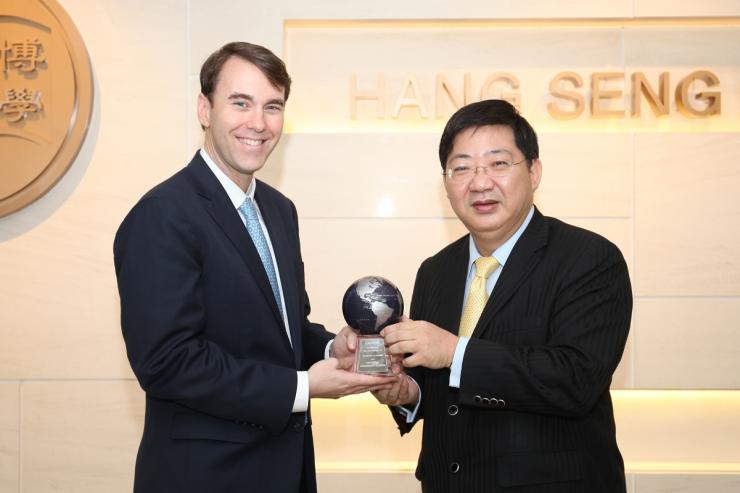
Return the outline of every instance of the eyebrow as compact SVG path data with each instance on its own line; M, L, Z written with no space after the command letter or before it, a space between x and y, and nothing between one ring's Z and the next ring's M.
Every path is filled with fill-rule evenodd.
M509 150L503 149L492 149L485 152L483 156L492 155L503 154L507 154L510 156L514 156ZM461 159L471 158L472 156L468 154L464 153L458 153L451 156L448 160L449 161L456 159L463 158Z
M254 103L254 97L248 94L236 92L229 94L227 100L247 100ZM275 104L285 107L285 101L281 98L275 98L267 101L266 105Z
M506 149L492 149L488 151L483 155L487 155L494 154L492 155L501 154L508 154L510 157L514 156L512 152Z

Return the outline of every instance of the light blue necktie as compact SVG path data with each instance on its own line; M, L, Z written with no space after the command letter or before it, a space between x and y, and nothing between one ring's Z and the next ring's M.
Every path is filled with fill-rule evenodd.
M270 251L266 238L262 230L255 206L253 200L248 196L238 209L246 221L246 227L260 257L275 297L279 311L282 313L282 306L280 292L278 285L277 277Z

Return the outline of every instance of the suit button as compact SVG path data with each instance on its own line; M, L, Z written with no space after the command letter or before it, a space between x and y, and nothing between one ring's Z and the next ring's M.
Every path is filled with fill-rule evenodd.
M498 402L498 406L501 407L505 407L506 405L505 401L503 399L499 399Z
M477 403L481 403L482 399L480 395L475 395L474 398L474 402Z
M460 468L460 467L459 463L455 462L454 462L450 464L449 469L452 474L455 474L459 472Z
M458 414L459 410L458 406L453 404L448 407L448 413L450 416L454 416Z
M296 421L293 425L293 430L297 432L299 432L303 430L303 426L301 423L297 422Z
M485 397L481 399L481 402L486 405L490 405L490 399Z

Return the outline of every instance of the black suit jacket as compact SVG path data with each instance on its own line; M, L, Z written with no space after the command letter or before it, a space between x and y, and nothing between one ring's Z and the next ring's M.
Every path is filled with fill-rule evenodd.
M541 215L538 210L516 244L498 280L464 354L459 390L448 387L450 371L421 369L412 373L422 388L422 402L418 419L424 419L422 449L416 474L425 492L572 492L597 493L625 491L624 465L615 438L615 426L609 390L612 375L618 364L629 332L632 298L627 268L620 251L611 243L596 234ZM410 312L412 320L426 320L457 334L462 308L469 253L467 235L425 261L418 271ZM412 427L396 414L402 434Z
M260 257L228 195L198 153L188 166L146 194L125 218L114 240L114 258L121 303L121 323L130 364L146 396L144 431L137 458L134 490L140 492L199 492L208 491L281 492L316 491L310 420L306 413L291 413L297 386L296 372L323 358L324 347L333 335L308 321L309 305L305 290L296 211L291 201L265 183L258 183L255 197L269 232L279 270L292 339L292 348Z

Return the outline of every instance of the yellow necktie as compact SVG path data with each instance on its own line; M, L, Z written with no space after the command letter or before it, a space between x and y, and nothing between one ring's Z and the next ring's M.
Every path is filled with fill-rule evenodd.
M459 336L470 337L488 300L488 296L486 288L486 281L499 265L498 261L492 257L480 257L475 261L476 271L475 277L472 282L468 297L460 321Z

